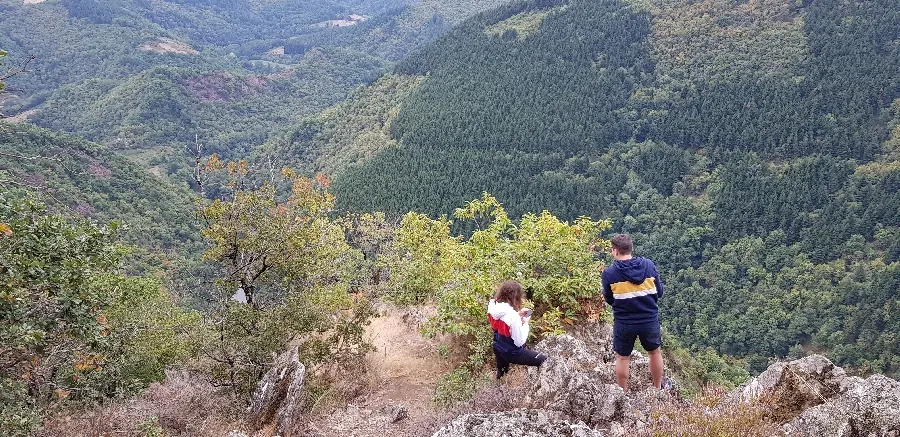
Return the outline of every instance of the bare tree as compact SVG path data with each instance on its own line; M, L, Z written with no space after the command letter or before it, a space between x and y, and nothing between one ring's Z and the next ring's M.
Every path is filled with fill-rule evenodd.
M195 134L195 141L193 150L187 146L188 152L194 156L195 160L195 165L193 177L194 182L197 184L198 190L201 198L205 198L204 176L203 172L204 168L203 161L203 146L199 139L199 135Z
M7 69L5 73L0 74L0 96L6 93L5 86L5 81L26 71L29 64L35 59L35 55L29 55L28 57L18 64ZM7 55L6 51L0 50L0 60ZM1 112L0 114L0 119L5 117ZM0 102L2 102L1 98Z

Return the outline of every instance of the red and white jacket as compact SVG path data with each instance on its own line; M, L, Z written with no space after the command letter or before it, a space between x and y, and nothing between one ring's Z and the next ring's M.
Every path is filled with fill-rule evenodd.
M495 302L492 298L487 307L489 321L491 326L495 332L494 337L494 346L502 352L512 352L523 347L529 334L529 325L527 322L523 323L522 319L517 311L509 304L505 302Z

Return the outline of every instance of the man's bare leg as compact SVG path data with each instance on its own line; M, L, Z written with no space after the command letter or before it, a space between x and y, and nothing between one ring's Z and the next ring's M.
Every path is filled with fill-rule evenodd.
M623 356L616 354L616 364L615 368L616 378L618 384L622 389L627 391L627 387L629 379L629 374L630 356Z
M649 362L653 387L659 389L661 386L661 382L664 370L664 365L661 348L657 348L655 351L648 352L650 363ZM618 374L618 360L617 362L617 376Z

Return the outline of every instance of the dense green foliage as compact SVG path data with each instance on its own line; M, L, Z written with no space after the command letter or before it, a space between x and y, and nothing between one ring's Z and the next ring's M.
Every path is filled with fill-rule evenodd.
M187 366L220 386L247 396L270 366L273 355L298 345L312 387L327 386L332 376L341 377L372 349L362 336L373 311L359 286L370 280L375 263L367 261L394 229L386 226L383 214L352 219L331 219L334 199L326 190L328 178L309 180L285 171L282 178L292 187L285 201L277 201L274 185L268 183L257 189L245 188L246 163L224 163L213 157L204 170L212 173L227 168L225 199L204 202L199 215L207 227L201 231L209 244L203 258L209 263L198 269L190 263L173 270L141 264L142 277L126 276L136 261L114 236L119 224L100 226L64 209L70 216L60 215L31 200L33 193L53 200L53 194L96 195L89 187L64 185L71 180L58 179L42 187L32 187L20 179L12 179L14 190L0 189L0 316L0 433L14 436L31 434L44 419L72 408L134 394L164 377L164 370L174 365ZM165 281L203 307L203 314L183 308L161 284ZM99 148L81 141L85 159L104 156ZM41 138L45 131L28 127L15 132ZM137 241L156 251L152 237ZM57 137L47 143L62 147ZM237 289L244 301L233 299ZM62 163L79 164L67 157Z
M369 86L355 91L350 99L296 125L282 138L275 139L261 150L262 160L294 163L305 169L333 173L353 163L376 155L383 150L394 147L398 144L390 138L390 127L400 108L400 103L422 83L422 78L398 75L385 75ZM301 141L312 146L298 150L292 146Z
M204 366L207 373L220 384L249 395L271 364L273 354L280 354L289 347L299 346L300 358L314 378L319 367L329 365L344 370L353 368L372 348L363 338L364 329L373 313L369 303L364 297L357 298L349 293L357 278L368 274L360 265L364 254L347 243L344 222L329 219L334 199L326 190L329 181L324 178L313 180L296 176L287 169L282 174L292 187L285 201L277 201L275 185L267 183L257 189L243 188L247 165L243 162L227 164L230 193L227 200L215 200L203 206L201 214L207 226L202 233L212 245L203 257L214 263L218 271L207 322L210 335L203 348ZM214 157L208 166L213 169L223 167Z
M468 239L451 234L452 221L445 216L435 220L414 211L406 214L397 228L386 263L390 270L387 298L400 304L434 303L438 312L428 320L423 332L431 336L449 334L453 341L443 347L457 346L468 357L461 366L439 378L433 399L440 404L449 404L470 397L481 369L490 361L492 336L490 327L485 321L486 304L502 280L517 280L526 291L526 307L534 309L531 323L533 343L548 333L560 333L577 323L588 323L602 316L597 300L603 264L596 256L608 247L608 242L599 238L601 232L609 227L609 221L595 221L583 216L571 224L559 220L548 212L525 214L518 223L512 221L496 198L484 192L481 198L469 202L453 214L454 219L471 224L476 229Z
M897 334L900 324L894 291L900 280L900 263L886 265L860 236L849 239L842 251L845 255L835 261L819 264L813 264L797 245L786 246L784 232L776 231L765 237L745 237L726 244L698 268L682 270L676 283L685 285L675 291L668 313L672 326L682 327L681 336L690 339L692 344L716 344L721 352L732 355L788 356L791 348L803 346L813 349L831 349L830 356L838 362L866 365L870 371L896 371L900 366ZM723 293L722 290L740 290L742 293Z
M485 320L486 302L492 297L498 283L504 280L517 280L526 289L530 307L535 310L533 321L535 337L551 332L561 332L568 326L596 315L580 304L598 296L603 264L596 258L609 244L598 236L610 223L582 217L571 224L560 221L548 212L524 215L518 224L513 222L497 199L485 193L481 198L467 203L465 207L457 209L453 216L457 220L474 222L477 230L467 239L452 236L450 229L451 222L444 217L434 220L415 212L407 213L396 232L394 259L390 261L393 300L403 303L433 301L437 306L437 315L430 320L425 330L431 334L451 334L467 343L470 369L478 369L485 364L490 351L491 331Z
M154 176L139 166L97 145L69 135L57 134L27 125L7 124L0 122L0 178L8 196L20 196L26 192L33 192L52 208L103 221L119 220L124 227L121 232L127 240L144 248L162 250L193 249L199 239L197 225L193 219L193 202L188 189L176 187Z
M897 323L889 314L892 288L897 279L900 176L897 156L900 102L900 10L888 0L736 3L727 1L533 1L514 3L477 16L398 65L395 76L418 83L406 98L385 88L369 88L312 124L299 126L281 147L296 156L339 156L361 138L376 138L370 153L355 153L356 163L335 170L335 187L340 209L401 214L412 209L436 217L483 191L494 193L513 217L546 209L566 220L584 215L613 218L613 230L634 233L641 254L656 259L673 294L663 302L664 324L690 347L743 356L754 371L768 358L811 349L832 351L842 364L873 371L897 372L890 332ZM313 124L359 126L374 109L382 123L344 136ZM748 242L773 240L762 248L782 255L753 255ZM791 297L804 283L816 283L816 294ZM867 250L864 259L854 255L860 246ZM841 286L858 290L851 299ZM863 323L874 310L877 321Z
M197 315L175 306L169 294L155 280L125 277L118 270L123 253L114 240L115 226L102 226L49 213L40 205L30 200L18 201L2 189L0 207L0 346L0 431L5 435L28 435L46 417L63 405L131 394L162 378L165 367L193 355L190 336L199 321Z

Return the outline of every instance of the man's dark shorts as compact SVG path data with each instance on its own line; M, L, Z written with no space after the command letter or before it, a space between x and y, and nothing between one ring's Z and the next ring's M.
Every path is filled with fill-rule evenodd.
M662 345L660 325L658 321L649 323L632 325L615 322L613 329L613 349L618 355L625 356L630 356L633 350L636 338L639 338L642 346L648 352L658 349Z

